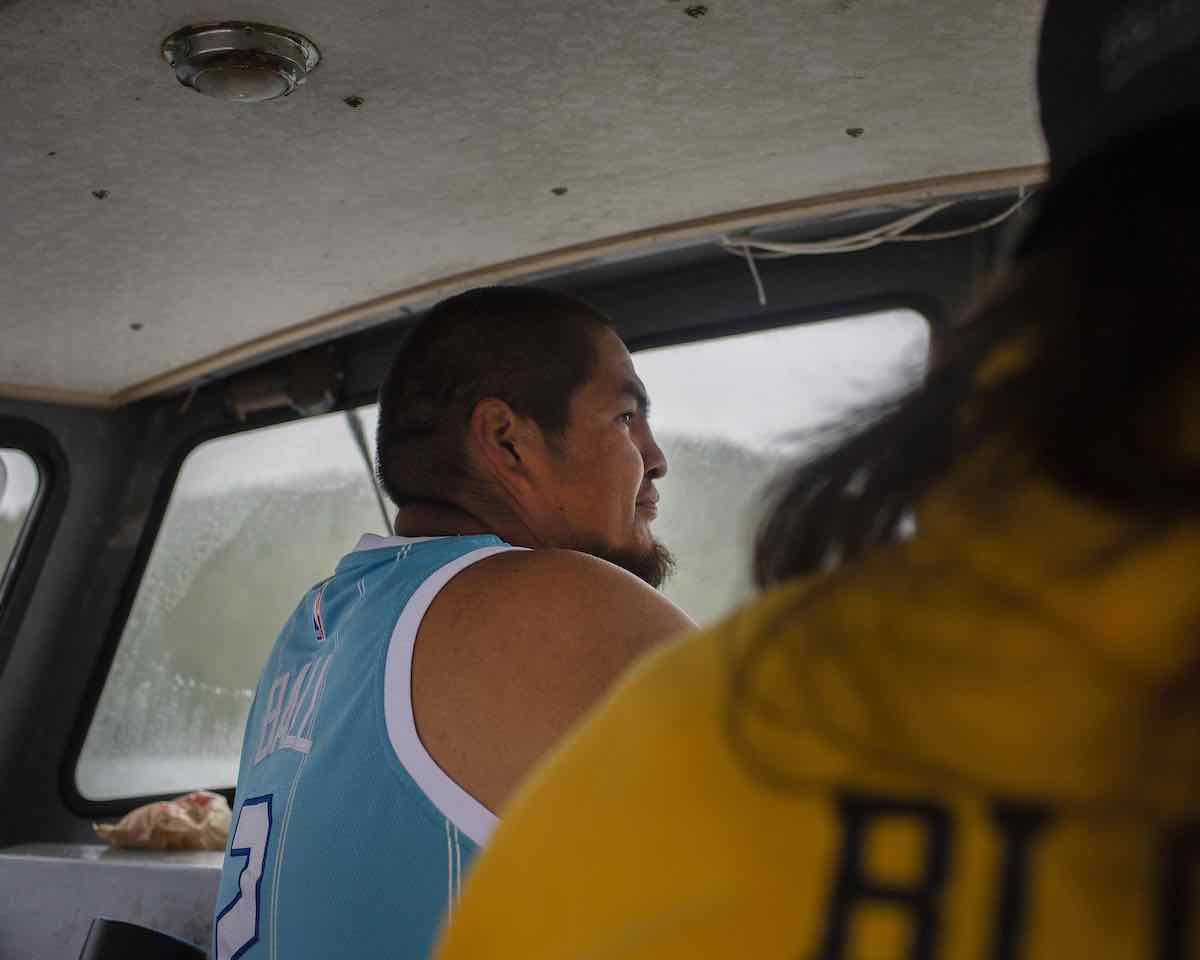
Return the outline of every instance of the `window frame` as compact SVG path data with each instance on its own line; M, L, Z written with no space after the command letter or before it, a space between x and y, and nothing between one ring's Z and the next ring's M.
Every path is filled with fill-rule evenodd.
M168 457L131 564L105 631L105 638L90 677L60 767L60 793L68 809L84 818L118 817L143 804L173 798L177 793L155 794L105 800L88 799L79 791L76 774L80 756L136 597L184 462L197 447L210 441L310 418L285 409L251 416L246 421L212 425L182 439ZM783 307L740 313L723 319L630 338L625 343L632 356L642 350L839 320L891 310L911 310L925 321L933 338L945 328L943 306L935 298L908 293L879 295L828 302L809 307ZM342 398L327 413L345 412L377 401L375 389ZM193 789L206 789L222 795L232 804L236 789L197 784Z
M909 310L922 318L930 329L931 340L945 330L945 312L940 303L931 297L910 296L874 296L830 303L808 308L782 307L658 333L646 334L626 341L627 348L634 357L643 350L674 346L746 334L853 319L871 314L896 310Z
M311 418L284 408L253 415L240 422L236 421L207 426L181 439L166 459L161 478L156 488L128 573L123 581L113 613L104 629L104 638L85 688L59 768L59 793L66 807L78 816L91 819L119 817L144 804L177 797L179 793L173 792L100 800L88 798L79 790L76 777L79 760L138 592L184 463L193 451L207 442ZM373 394L344 397L325 414L340 413L373 403ZM235 789L198 784L192 789L209 791L222 795L232 806Z
M68 495L69 475L66 457L56 439L46 428L31 420L5 417L0 419L0 446L22 452L32 460L38 471L39 486L10 555L3 560L3 568L0 572L0 675L4 672L64 511Z

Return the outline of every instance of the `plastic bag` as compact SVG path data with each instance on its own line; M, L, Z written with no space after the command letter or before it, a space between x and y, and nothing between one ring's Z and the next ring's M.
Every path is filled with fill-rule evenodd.
M142 806L130 812L116 824L93 824L98 837L115 847L160 850L199 850L224 851L228 836L232 812L223 796L200 790L169 801L161 801Z

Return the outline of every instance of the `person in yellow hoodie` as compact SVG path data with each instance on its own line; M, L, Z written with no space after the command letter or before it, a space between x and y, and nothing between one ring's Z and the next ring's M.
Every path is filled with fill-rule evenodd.
M740 958L1037 960L1200 957L1200 181L1185 133L1200 121L1200 5L1188 0L1049 0L1043 27L1038 86L1051 159L1051 183L1031 232L922 389L834 453L787 479L757 541L756 570L765 595L716 627L673 643L638 666L517 795L456 908L438 960L566 960ZM918 535L897 544L894 529L915 503ZM844 563L822 578L801 577L832 556Z

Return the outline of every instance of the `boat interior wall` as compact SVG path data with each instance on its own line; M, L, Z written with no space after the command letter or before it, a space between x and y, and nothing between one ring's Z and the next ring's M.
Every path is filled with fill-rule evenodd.
M9 787L0 799L0 846L38 839L89 839L90 823L68 816L60 791L59 770L75 719L75 707L85 692L105 629L128 572L165 464L158 449L167 443L161 413L144 407L105 412L0 399L0 445L23 443L29 433L11 434L5 427L16 420L52 436L61 453L50 479L58 495L45 504L29 546L42 562L22 564L8 596L29 589L28 602L13 610L6 605L0 642L0 769Z
M315 40L324 57L308 82L286 99L248 106L202 97L180 86L158 54L164 37L185 24L230 16L230 7L207 0L132 0L118 5L52 0L0 2L0 60L5 72L0 160L0 384L65 391L81 402L138 398L125 391L263 336L368 300L498 264L686 220L798 198L1039 163L1043 156L1029 82L1039 0L928 0L920 6L825 0L717 0L700 6L669 2L563 4L549 0L451 0L390 4L367 0L248 0L237 15L298 30Z

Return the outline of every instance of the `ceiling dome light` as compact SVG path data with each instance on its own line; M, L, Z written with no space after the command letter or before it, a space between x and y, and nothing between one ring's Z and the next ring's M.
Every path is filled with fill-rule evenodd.
M238 102L260 102L289 95L318 64L321 55L315 44L304 36L282 28L253 23L223 22L184 28L167 37L162 46L162 56L174 69L179 82L207 96Z

